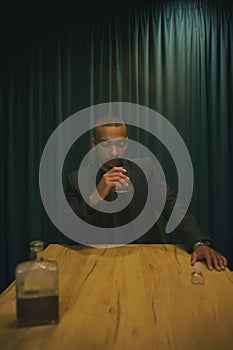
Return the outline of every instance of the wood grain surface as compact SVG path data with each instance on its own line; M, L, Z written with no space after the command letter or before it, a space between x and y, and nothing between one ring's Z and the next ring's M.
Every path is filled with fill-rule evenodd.
M48 350L79 350L103 350L107 349L120 350L135 350L163 349L190 350L194 349L205 350L233 350L233 274L228 268L225 272L208 271L204 263L201 263L205 281L205 285L193 285L190 279L193 269L190 264L190 255L185 252L181 246L169 245L127 245L109 248L98 248L78 246L68 247L56 244L50 244L43 253L44 258L48 258L57 261L59 266L59 293L60 321L58 325L50 326L38 326L21 328L17 327L16 316L15 283L12 283L0 297L0 350L35 350L39 349Z

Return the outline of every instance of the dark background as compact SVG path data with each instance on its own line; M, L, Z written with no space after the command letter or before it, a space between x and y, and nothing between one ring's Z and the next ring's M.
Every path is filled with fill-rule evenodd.
M56 127L72 114L94 104L115 101L138 103L150 107L163 115L175 126L187 145L194 166L195 186L190 209L200 223L214 239L215 248L227 256L231 269L233 265L232 219L233 207L232 168L233 160L232 90L233 72L233 10L232 1L128 1L121 3L106 1L92 2L70 1L13 1L1 2L0 9L0 156L1 161L0 182L0 251L1 287L2 291L13 279L16 264L29 258L29 242L33 239L41 239L47 244L60 241L59 233L46 214L41 201L38 182L39 164L45 144ZM152 136L141 131L131 129L131 137L143 143L156 153L162 165L168 181L173 187L177 186L176 169L167 151ZM75 169L89 148L89 133L74 144L64 164L64 178L68 171Z

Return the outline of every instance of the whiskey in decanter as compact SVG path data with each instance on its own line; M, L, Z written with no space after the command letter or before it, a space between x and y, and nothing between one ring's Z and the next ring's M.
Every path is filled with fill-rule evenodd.
M32 241L30 244L30 256L31 260L18 264L15 271L16 287L16 297L17 319L19 326L29 326L51 324L57 324L59 321L58 276L58 266L56 261L48 260L41 258L40 256L44 246L42 241Z

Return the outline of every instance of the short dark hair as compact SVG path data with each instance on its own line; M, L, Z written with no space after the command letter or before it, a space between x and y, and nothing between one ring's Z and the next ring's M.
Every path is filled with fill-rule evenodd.
M94 138L96 139L98 136L98 127L103 126L109 127L114 126L114 127L125 126L125 127L127 131L127 128L125 122L120 118L115 116L107 115L108 116L103 116L97 119L96 124L95 122L94 133Z

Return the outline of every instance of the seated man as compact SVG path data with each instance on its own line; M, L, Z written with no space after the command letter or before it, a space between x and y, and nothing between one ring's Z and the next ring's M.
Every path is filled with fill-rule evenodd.
M166 193L165 204L162 213L162 215L167 221L178 198L175 193L166 185L160 179L158 171L152 161L146 157L139 160L140 166L131 160L123 159L127 148L127 128L124 122L114 117L105 118L104 122L94 128L94 137L90 139L91 145L96 151L96 162L85 168L80 170L85 178L90 179L95 175L97 170L96 185L89 194L88 201L85 201L80 190L78 180L78 170L68 175L66 194L67 201L74 212L84 221L94 226L106 228L121 227L136 218L142 211L148 196L151 201L149 216L154 216L153 207L159 206L160 196L160 192L159 187L166 186ZM212 248L212 240L204 230L200 226L192 215L187 211L178 227L180 239L185 245L188 252L191 253L191 262L192 266L197 260L206 260L207 265L210 270L214 268L219 271L224 270L227 265L227 259ZM113 213L107 212L103 212L99 207L102 201L112 202L118 197L117 193L124 186L129 186L129 180L134 188L134 193L131 202L122 210ZM131 242L133 243L164 243L164 238L158 230L156 225L155 225L139 238ZM78 244L63 235L62 236L64 242L70 244ZM149 174L146 180L144 171ZM152 188L152 193L147 191L148 188ZM149 179L150 186L146 186Z

